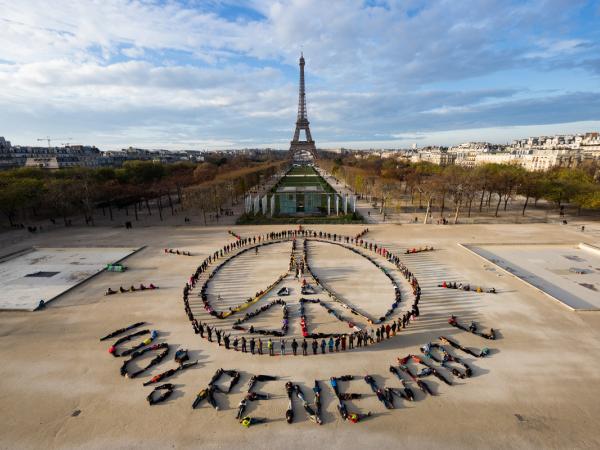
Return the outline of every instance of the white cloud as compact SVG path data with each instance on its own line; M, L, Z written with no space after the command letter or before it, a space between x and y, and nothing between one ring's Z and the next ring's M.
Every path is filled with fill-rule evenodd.
M540 69L539 76L552 67L593 60L597 46L593 36L583 36L571 13L581 6L581 0L531 0L517 4L500 0L466 1L462 2L410 0L366 7L362 0L326 2L319 0L272 0L197 2L122 0L62 0L49 3L42 0L0 1L0 124L10 124L17 130L21 120L40 130L48 126L69 127L94 142L111 133L127 143L127 136L136 137L143 131L163 142L259 142L287 141L295 118L297 54L302 46L307 58L308 108L316 139L350 139L444 127L464 128L466 118L480 111L485 103L518 105L525 117L526 103L515 103L514 94L533 99L540 94L524 80L510 80L511 69L527 67ZM492 89L451 85L456 82L501 72L509 75ZM258 14L244 18L227 16L223 11L230 5L254 8ZM2 129L14 141L20 141L18 131ZM528 30L533 22L544 30L540 33ZM447 83L443 89L430 88L431 83ZM594 103L583 109L595 115ZM175 123L182 127L181 135L173 132ZM551 65L539 67L541 60L552 60ZM561 38L547 37L560 29ZM119 123L112 123L111 117L119 116ZM504 124L505 117L498 116L498 124Z

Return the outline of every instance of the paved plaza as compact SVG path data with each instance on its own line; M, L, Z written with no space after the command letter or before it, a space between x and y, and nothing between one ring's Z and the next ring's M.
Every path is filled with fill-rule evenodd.
M34 310L41 302L48 303L63 293L83 282L104 269L106 265L121 260L137 250L130 248L28 248L3 258L0 262L0 309L17 310Z
M553 298L563 303L569 308L576 310L600 310L600 249L585 244L563 245L544 244L528 245L518 245L505 244L501 245L469 246L471 250L516 276L546 293Z
M481 258L462 245L493 249L498 256L497 242L510 242L525 253L537 248L545 262L559 260L563 268L545 265L558 281L565 277L574 283L593 274L566 274L568 268L600 267L592 254L577 247L580 242L598 245L597 237L556 225L474 225L454 226L372 225L363 238L393 251L418 279L422 290L419 317L394 337L364 348L307 356L260 356L228 350L195 334L182 305L182 289L197 266L220 247L237 242L229 228L242 238L289 229L297 226L199 227L148 227L130 230L107 227L85 227L51 231L5 247L6 254L27 246L42 248L142 248L126 258L126 273L101 273L63 294L39 311L0 311L0 389L3 407L0 411L0 448L173 448L246 449L305 448L313 443L331 448L599 448L600 438L596 425L600 410L600 315L594 311L572 311L494 263ZM374 316L385 313L393 293L390 281L371 261L347 248L310 238L306 244L309 266L327 287L356 308ZM380 387L401 388L400 380L388 370L401 357L421 354L420 347L445 336L474 351L488 347L490 355L481 359L457 352L472 369L474 376L445 384L433 376L423 378L436 395L425 395L409 380L415 392L415 402L398 401L395 409L386 409L362 378L369 373ZM211 303L224 312L266 287L288 270L292 241L287 240L217 261L226 263L210 281L207 294ZM113 340L99 341L106 333L139 321L148 323L142 327L158 331L157 342L168 342L173 349L163 362L139 378L127 379L118 373L124 358L114 358L107 351ZM164 404L149 406L145 398L153 388L141 385L152 376L175 366L173 355L178 348L186 348L198 365L165 380L175 385L175 392ZM287 380L300 385L311 403L314 380L321 381L323 426L312 422L294 397L295 422L288 426L284 416L289 403L284 386ZM239 370L241 378L230 394L217 394L218 412L205 402L193 410L191 404L218 368ZM250 403L247 414L268 419L265 424L243 429L235 417L239 402L245 397L249 378L257 373L277 376L279 380L261 383L255 389L271 398ZM328 378L352 374L356 379L343 383L343 391L363 394L363 398L346 402L350 410L373 414L356 425L342 420ZM322 308L310 303L305 308L311 332L344 333L349 328ZM299 306L301 281L288 272L279 285L289 287L289 340L300 337ZM401 289L403 299L393 318L403 315L412 300L410 285L383 257L364 249L357 249L388 270ZM197 317L241 337L251 335L230 328L240 314L221 320L207 313L198 302L199 285L190 296ZM475 320L482 330L496 329L498 340L491 341L448 325L452 313L465 325ZM247 322L260 330L281 327L281 308L274 307ZM497 289L497 294L439 288L443 280ZM316 230L353 236L365 229L362 225L312 226ZM104 296L106 289L153 283L160 289ZM272 292L245 311L253 311L279 296ZM405 255L406 249L427 246L436 250ZM192 257L165 253L164 248L188 250ZM326 292L317 288L312 297L332 302ZM154 355L142 357L133 367L143 367ZM332 303L336 311L349 315L348 310ZM368 322L356 317L357 326L368 327ZM534 246L553 242L557 248Z

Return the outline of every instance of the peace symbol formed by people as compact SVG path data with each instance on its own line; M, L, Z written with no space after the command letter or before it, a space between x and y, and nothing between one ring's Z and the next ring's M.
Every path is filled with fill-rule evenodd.
M415 276L391 250L366 238L367 228L354 236L300 228L243 237L229 230L232 240L204 259L187 280L183 290L183 301L186 313L195 333L224 348L254 354L296 354L301 350L304 355L351 350L376 344L397 335L419 316L419 304L421 289ZM393 289L385 313L376 317L363 309L359 303L337 291L312 265L311 248L315 244L336 245L367 260L387 277ZM241 256L256 258L272 245L291 243L289 261L272 282L252 295L236 299L234 304L223 304L218 287L219 274ZM322 308L331 318L344 324L343 331L320 331L309 323L307 308ZM258 327L254 319L273 308L281 308L281 326L276 328ZM290 320L297 320L302 334L290 334ZM293 319L290 313L291 301L295 297L299 306ZM242 286L246 285L242 275L233 282ZM411 293L412 299L403 298L402 291Z

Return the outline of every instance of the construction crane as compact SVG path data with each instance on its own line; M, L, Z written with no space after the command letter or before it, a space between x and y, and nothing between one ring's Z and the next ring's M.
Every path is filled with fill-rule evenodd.
M74 138L69 137L67 138L51 138L47 136L48 137L42 138L38 138L37 141L47 141L48 147L49 149L51 146L51 141L64 140L70 141Z

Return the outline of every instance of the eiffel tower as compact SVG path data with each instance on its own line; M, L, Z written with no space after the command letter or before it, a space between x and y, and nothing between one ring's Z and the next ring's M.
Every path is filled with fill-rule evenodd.
M296 153L300 151L308 151L312 153L316 150L315 144L311 136L307 114L305 90L304 71L305 61L302 53L299 61L300 71L299 97L298 104L298 112L294 136L290 144L290 153ZM304 130L307 139L303 141L300 140L300 130Z

